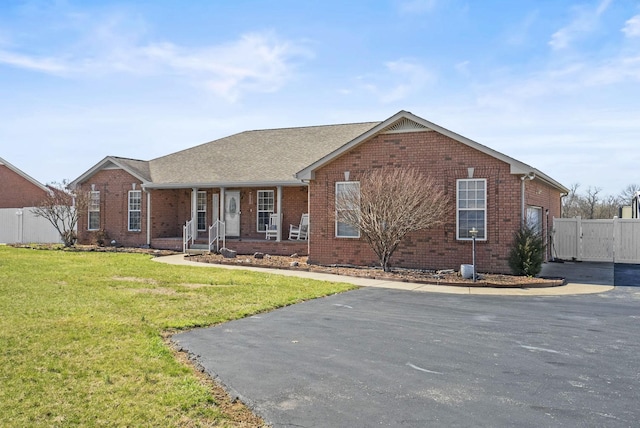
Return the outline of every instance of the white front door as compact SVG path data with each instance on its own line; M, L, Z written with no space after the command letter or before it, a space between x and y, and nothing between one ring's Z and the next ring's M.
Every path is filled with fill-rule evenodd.
M224 193L225 205L225 214L224 218L226 230L226 236L238 237L240 234L240 191L228 191Z

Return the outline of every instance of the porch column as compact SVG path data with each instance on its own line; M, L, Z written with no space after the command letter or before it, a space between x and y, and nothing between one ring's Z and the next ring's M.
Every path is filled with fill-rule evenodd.
M307 232L307 255L311 254L310 253L311 230L312 221L311 210L311 186L309 182L307 184L307 212L309 215L309 222Z
M196 212L197 214L197 192L198 190L195 186L194 188L192 188L191 206L191 210L192 232L192 236L195 238L197 235L197 223L196 216L197 218Z
M219 208L219 216L220 220L224 222L226 220L225 217L225 208L224 210L225 204L225 188L221 186L220 191L220 197L219 202L220 204L218 210Z
M278 215L277 236L276 241L279 242L282 240L282 225L283 221L282 210L282 186L277 186L277 211Z
M152 219L151 210L151 194L149 190L145 189L144 190L147 196L147 205L146 209L147 213L146 229L146 242L149 247L151 247L151 217Z

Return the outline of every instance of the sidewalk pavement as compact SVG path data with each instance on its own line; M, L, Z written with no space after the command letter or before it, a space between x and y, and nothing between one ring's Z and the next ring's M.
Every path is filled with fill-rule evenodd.
M267 273L278 275L298 277L317 280L347 283L362 287L374 287L421 292L429 292L457 294L517 296L546 296L602 293L613 289L613 281L608 282L606 272L602 275L604 279L601 284L595 283L569 282L563 286L540 288L504 288L482 287L469 287L423 284L365 278L323 273L292 270L203 263L190 261L181 254L153 258L154 261L176 265L245 270ZM544 271L548 264L544 264L543 275L548 276L558 276L563 277L561 268L553 265L553 269L548 269L553 275Z

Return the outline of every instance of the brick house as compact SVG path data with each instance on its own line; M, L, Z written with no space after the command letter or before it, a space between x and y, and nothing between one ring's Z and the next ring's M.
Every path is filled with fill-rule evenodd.
M50 191L47 187L25 173L0 157L0 196L0 208L20 208L37 206Z
M182 249L184 225L191 219L188 230L198 239L206 239L211 225L218 219L226 224L226 246L244 255L259 251L273 254L308 254L310 263L372 265L378 260L356 230L344 227L335 219L336 189L357 184L362 173L384 166L401 168L413 167L436 179L450 197L450 216L441 227L409 234L391 259L392 266L419 268L457 268L470 258L469 230L474 226L480 231L477 238L477 264L479 271L508 272L507 259L514 233L526 218L547 236L551 228L549 219L560 216L561 196L569 190L539 170L405 111L401 111L385 121L269 130L247 131L149 161L108 156L71 183L93 194L88 214L79 218L78 233L80 242L90 243L101 230L122 245ZM289 225L299 224L302 213L308 213L310 221L309 240L303 242L288 239ZM264 239L271 214L277 214L278 234L274 241Z

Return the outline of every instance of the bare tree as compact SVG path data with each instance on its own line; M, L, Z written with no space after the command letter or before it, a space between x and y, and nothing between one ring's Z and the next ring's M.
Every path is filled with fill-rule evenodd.
M630 184L617 196L601 196L601 188L597 187L588 187L585 194L578 194L579 184L573 184L570 188L569 193L562 199L562 216L566 218L570 218L579 216L585 219L610 219L619 214L620 207L626 205L630 205L633 197L640 188L638 184Z
M592 187L590 186L587 190L586 196L584 200L585 206L585 210L586 218L591 219L595 219L596 209L600 200L599 195L602 189L598 187Z
M619 197L621 205L630 205L633 198L640 189L640 185L633 183L635 184L630 184L620 193Z
M443 190L433 179L424 176L415 169L384 168L361 176L360 185L347 187L336 196L336 209L339 221L359 230L379 259L380 265L385 271L389 271L389 261L399 244L409 232L427 229L442 223L448 208L448 199Z
M568 218L572 218L577 216L581 216L580 209L581 202L581 198L578 193L579 183L575 183L571 185L569 192L562 200L562 217Z
M86 212L89 200L89 194L86 192L73 191L69 189L67 180L63 180L62 183L52 183L48 185L50 192L32 212L37 216L42 217L49 221L59 233L66 248L74 245L77 239L76 231L78 216L80 212Z
M602 199L596 206L594 218L599 219L611 219L619 215L620 206L624 205L621 201L620 197L614 196L609 195Z

